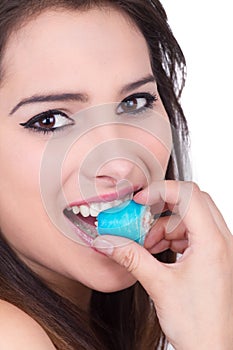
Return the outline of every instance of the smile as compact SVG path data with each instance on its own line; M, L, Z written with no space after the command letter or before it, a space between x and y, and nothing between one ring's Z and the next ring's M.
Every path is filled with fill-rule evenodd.
M81 237L85 240L90 242L90 238L95 239L98 235L97 229L98 223L98 217L99 213L105 210L116 207L127 201L131 200L134 194L132 193L127 195L123 198L109 202L94 202L89 205L82 205L78 206L76 205L65 208L63 212L66 218L68 218L70 222L78 228L85 235ZM90 236L87 239L86 235Z

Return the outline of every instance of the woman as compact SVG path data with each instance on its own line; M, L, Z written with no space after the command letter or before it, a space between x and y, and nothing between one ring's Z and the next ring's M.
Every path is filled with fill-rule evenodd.
M196 185L184 181L184 163L181 150L187 139L187 126L178 100L185 80L178 81L179 72L184 73L184 57L167 24L165 13L159 1L55 1L3 1L0 6L1 40L1 79L0 98L2 122L0 132L1 189L0 194L1 256L0 269L1 325L0 348L19 349L152 349L166 348L166 338L177 349L230 349L232 342L232 238L220 214L208 195L202 193ZM87 204L112 201L116 199L125 200L126 195L133 196L136 202L150 205L161 212L164 207L173 212L172 216L159 218L152 227L143 247L119 237L94 237L87 244L77 237L63 213L65 209L86 210ZM148 115L166 128L164 138L143 128ZM115 125L104 118L111 116L113 105L122 123ZM172 152L166 127L169 123L173 132L174 149ZM90 160L93 154L99 157L93 167ZM99 159L102 155L102 144L109 157ZM183 253L182 258L175 262L175 253ZM57 179L58 170L62 175ZM137 128L138 119L142 121ZM150 253L157 254L156 259Z

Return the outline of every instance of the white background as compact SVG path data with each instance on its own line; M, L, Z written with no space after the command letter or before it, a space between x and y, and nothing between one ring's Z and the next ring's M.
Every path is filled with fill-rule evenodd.
M189 126L191 137L191 148L193 171L193 178L198 184L202 190L210 194L221 211L233 234L233 178L232 174L233 152L233 73L233 20L232 5L230 0L224 0L220 2L216 0L161 0L167 13L170 26L184 53L187 63L187 81L182 98L182 104Z

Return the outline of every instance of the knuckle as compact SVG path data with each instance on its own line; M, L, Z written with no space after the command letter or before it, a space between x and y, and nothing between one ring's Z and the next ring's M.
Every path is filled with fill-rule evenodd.
M120 264L127 269L128 272L132 273L136 270L138 269L140 261L140 256L139 252L135 249L133 245L131 245L124 254L122 258L121 259Z
M205 199L208 201L212 200L211 196L206 192L204 191L202 191L202 195L204 198Z
M191 181L186 181L188 182L184 182L183 187L183 192L184 190L183 194L186 194L186 196L188 195L192 197L193 196L199 195L201 192L200 188L199 187L196 183Z
M199 194L201 191L197 183L193 182L190 182L190 186L192 187L192 190L194 194Z

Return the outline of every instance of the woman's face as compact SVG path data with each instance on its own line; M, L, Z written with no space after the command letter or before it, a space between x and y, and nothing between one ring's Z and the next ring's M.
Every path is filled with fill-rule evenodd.
M112 106L118 106L117 111L119 116L130 122L137 119L143 120L143 113L130 113L145 106L161 115L167 122L167 116L157 91L156 83L153 78L149 54L145 39L129 20L117 11L108 9L102 10L94 9L86 12L49 11L42 14L12 35L8 42L3 62L4 78L0 90L1 127L0 132L0 224L2 232L21 259L48 281L75 280L93 289L104 291L113 291L125 288L136 282L125 270L103 255L95 251L78 237L63 213L64 208L74 203L79 204L85 200L90 203L90 198L102 195L102 199L95 198L94 202L112 200L114 197L103 197L108 194L121 198L126 194L147 186L151 181L165 173L169 157L169 151L158 138L143 129L143 121L138 128L125 124L106 123L106 116ZM90 120L84 111L91 106L91 117L95 117L95 127L91 128ZM154 156L162 173L158 175L151 161ZM79 121L86 131L79 135ZM85 166L85 161L89 156L92 162ZM124 105L119 103L131 95ZM102 155L108 154L107 161ZM142 158L143 152L149 155ZM155 94L158 100L153 101ZM106 145L106 153L102 147ZM57 172L59 164L62 168ZM59 131L53 133L51 129ZM73 132L77 132L76 139Z

